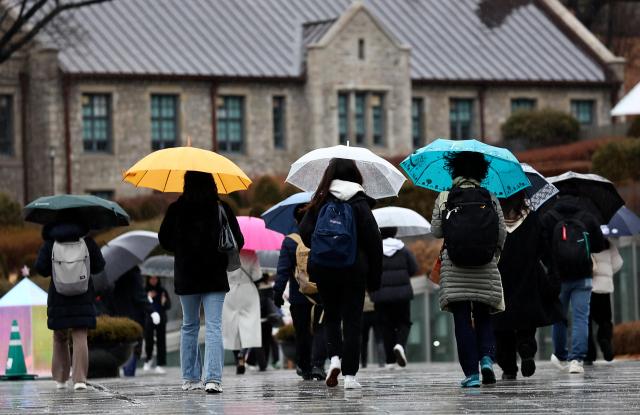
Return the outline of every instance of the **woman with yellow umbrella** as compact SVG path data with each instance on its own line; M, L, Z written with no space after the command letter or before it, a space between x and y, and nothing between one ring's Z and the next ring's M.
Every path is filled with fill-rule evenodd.
M219 200L218 193L226 194L236 190L245 190L252 181L233 163L224 157L212 152L191 147L178 147L155 152L141 160L124 174L124 180L138 186L147 187L166 192L183 192L176 202L170 205L160 228L159 239L162 247L175 254L174 276L175 292L179 296L183 312L180 352L183 390L203 389L209 393L222 393L223 348L222 333L222 310L225 296L229 289L226 269L233 269L233 258L243 246L244 240L235 216L227 204ZM201 306L204 306L206 328L204 362L204 375L198 345ZM227 244L221 243L230 241L232 245L231 255Z

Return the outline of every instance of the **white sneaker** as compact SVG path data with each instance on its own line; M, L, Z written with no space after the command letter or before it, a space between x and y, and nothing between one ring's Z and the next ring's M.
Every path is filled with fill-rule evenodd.
M576 360L572 360L569 364L569 373L574 374L582 374L584 373L583 362Z
M160 366L156 366L154 370L155 373L158 374L166 374L166 370L162 367Z
M396 359L397 364L401 367L405 367L407 363L407 361L404 349L402 345L398 344L396 344L393 349Z
M82 382L78 382L74 384L74 389L75 391L79 391L86 390L87 388L86 383Z
M182 390L184 391L199 390L203 389L203 386L201 381L195 381L185 380L182 385Z
M344 389L359 389L362 387L360 383L356 380L355 376L345 376L344 383Z
M60 382L56 381L55 383L56 385L56 389L66 389L67 387L67 382Z
M222 385L218 383L214 382L207 382L205 386L205 392L210 393L221 393L223 392Z
M398 366L397 364L393 363L387 363L389 364L385 364L384 368L388 370L393 370L397 368Z
M341 362L338 356L333 356L330 361L330 365L325 382L328 387L334 387L338 385L338 377L341 371Z
M555 366L560 370L562 371L566 371L567 370L569 366L568 362L559 360L555 355L556 354L552 354L551 357L551 363Z
M149 362L145 362L143 366L143 371L146 372L150 371L152 367L151 366L151 361L147 361Z

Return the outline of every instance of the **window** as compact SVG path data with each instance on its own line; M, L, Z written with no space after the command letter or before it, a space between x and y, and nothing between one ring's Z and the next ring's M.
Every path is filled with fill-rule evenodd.
M244 133L244 98L239 96L223 96L217 110L217 130L218 146L221 151L234 152L239 152L243 151Z
M466 139L471 138L472 132L473 110L473 99L450 99L450 139Z
M99 197L108 200L113 200L114 195L114 191L112 190L96 190L87 192L91 195Z
M365 40L361 38L361 39L358 40L358 56L360 60L364 60L365 58Z
M376 93L371 95L371 108L373 128L373 144L379 146L384 145L384 114L383 110L384 106L384 98L383 94Z
M536 105L536 101L535 99L523 98L516 98L511 100L511 111L512 113L520 110L531 110L535 109Z
M14 150L13 147L13 102L11 95L0 95L0 154L5 155L12 155Z
M594 100L571 100L571 112L581 125L590 125L594 124Z
M286 106L286 101L284 96L273 96L273 134L274 146L275 148L284 149L285 147L285 142L286 120L285 116Z
M342 93L338 95L338 112L339 134L339 143L343 145L347 143L348 137L348 120L349 116L348 105L349 98L348 94Z
M178 95L151 95L151 135L152 149L157 150L176 146L178 142Z
M111 136L111 96L108 94L83 94L82 99L83 131L83 136L84 150L92 152L107 152L111 150L110 146Z
M412 101L412 139L414 148L419 148L424 145L423 132L423 98L413 98Z
M366 100L366 95L363 93L355 93L355 126L356 130L355 132L356 144L360 145L364 144L365 140L366 132L366 120L365 116Z

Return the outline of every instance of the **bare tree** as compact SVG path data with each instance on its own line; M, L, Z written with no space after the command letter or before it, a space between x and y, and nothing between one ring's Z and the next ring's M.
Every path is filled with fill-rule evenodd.
M0 64L9 59L12 55L30 42L36 35L53 22L63 12L112 0L0 0Z

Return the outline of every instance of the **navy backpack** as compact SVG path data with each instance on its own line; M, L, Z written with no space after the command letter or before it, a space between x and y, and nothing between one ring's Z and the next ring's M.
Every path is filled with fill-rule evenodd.
M311 238L311 249L309 261L319 266L331 268L343 268L352 266L355 262L357 253L357 232L351 205L347 202L343 202L338 200L330 200L320 210L314 231Z

